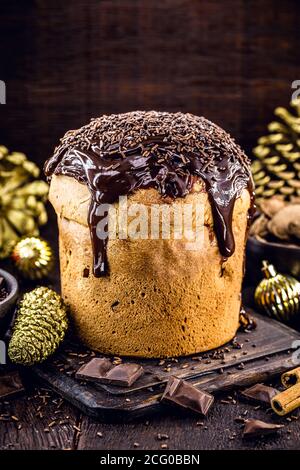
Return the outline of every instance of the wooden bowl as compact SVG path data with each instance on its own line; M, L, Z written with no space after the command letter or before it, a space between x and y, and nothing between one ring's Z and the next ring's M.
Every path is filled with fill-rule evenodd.
M300 279L300 247L296 245L285 243L281 243L269 242L257 236L255 237L249 237L247 242L246 251L246 281L248 285L257 285L258 283L263 277L261 270L263 260L267 260L274 265L277 271L284 274L288 274Z

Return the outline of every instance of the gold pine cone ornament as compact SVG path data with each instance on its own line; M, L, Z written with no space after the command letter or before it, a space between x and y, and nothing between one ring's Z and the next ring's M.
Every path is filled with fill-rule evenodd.
M258 144L253 150L255 158L252 164L252 171L256 189L256 202L259 206L261 201L272 196L277 195L286 200L292 200L300 197L300 100L299 98L291 102L291 111L282 107L277 107L274 112L276 119L268 125L269 134L258 138Z
M285 276L277 272L273 265L268 263L267 261L263 261L263 266L262 270L265 277L259 284L256 289L254 295L257 306L270 316L284 323L289 323L300 311L300 282L291 276Z
M49 187L45 181L39 180L40 170L34 163L28 160L24 153L14 152L10 153L6 147L0 145L0 258L4 258L10 255L13 247L18 240L24 236L39 236L39 226L44 225L47 221L47 213L44 205L47 199Z
M8 349L8 354L11 361L18 364L29 366L43 361L53 354L64 339L68 326L67 309L60 296L52 290L46 287L39 287L24 295L21 301L18 309L15 323L13 328L13 332Z
M54 258L52 250L48 243L40 238L36 237L27 237L20 240L15 246L12 253L12 258L21 274L27 279L36 280L42 279L48 275L53 267L54 262Z

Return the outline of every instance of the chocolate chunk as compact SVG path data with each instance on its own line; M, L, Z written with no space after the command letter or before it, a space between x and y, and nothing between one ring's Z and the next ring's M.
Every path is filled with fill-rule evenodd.
M271 405L271 399L280 392L272 387L266 386L263 384L257 384L245 390L241 393L243 397L245 397L250 400L259 403L268 404L266 405Z
M162 401L177 405L187 409L189 409L204 416L206 416L215 398L211 395L182 380L175 377L170 377L163 395L162 397Z
M107 358L94 358L80 368L76 373L76 378L78 378L88 380L88 376L92 379L94 378L92 377L98 378L99 376L103 376L112 366L112 365L111 361Z
M9 372L2 374L0 374L0 399L9 397L10 396L15 395L23 391L24 391L24 389L19 373L16 371L11 371L13 372Z
M127 363L129 364L120 364L112 368L106 375L106 379L112 384L130 386L143 374L143 367L137 364Z
M78 370L75 377L82 380L113 385L126 386L130 387L144 372L143 367L137 364L129 363L114 365L112 363L108 358L94 358Z
M276 433L278 430L284 427L283 425L268 423L258 420L254 419L250 419L246 421L243 433L243 437L251 438L252 437L257 437Z

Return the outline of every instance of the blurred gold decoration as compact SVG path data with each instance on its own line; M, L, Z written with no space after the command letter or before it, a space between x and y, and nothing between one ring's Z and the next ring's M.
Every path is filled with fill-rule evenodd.
M20 240L15 246L12 253L12 257L18 269L25 278L33 280L41 279L47 276L50 272L53 266L53 253L51 248L47 242L37 237L27 237Z
M35 236L39 235L39 226L47 223L47 215L44 203L46 202L49 188L46 182L37 179L40 174L40 170L33 162L29 161L23 153L16 152L10 153L6 147L0 145L0 258L4 258L10 255L12 249L16 242L24 235Z
M257 325L254 319L245 311L244 307L241 307L240 311L239 322L239 330L245 332L249 332L257 327Z
M274 266L266 261L263 261L263 266L262 270L266 278L260 282L255 291L255 303L271 317L273 317L282 322L287 323L300 311L300 282L290 276L286 276L279 273L275 270Z
M67 309L60 296L52 290L46 287L39 287L30 292L25 294L19 306L11 340L9 344L8 353L9 357L12 362L28 366L43 361L53 354L63 340L68 327Z
M258 145L252 150L256 158L252 164L252 171L256 188L256 201L259 207L261 201L276 194L280 195L284 199L289 200L300 197L300 98L291 102L292 111L290 111L282 107L275 108L274 114L280 120L271 122L268 126L269 134L258 139Z

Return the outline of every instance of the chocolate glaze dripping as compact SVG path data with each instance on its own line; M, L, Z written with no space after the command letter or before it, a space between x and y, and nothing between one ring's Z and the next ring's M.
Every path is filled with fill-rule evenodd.
M87 185L91 193L91 200L88 217L88 223L90 229L94 260L93 271L96 278L108 273L108 264L106 251L107 243L107 238L103 240L97 237L96 227L102 217L97 212L100 204L116 202L119 196L129 194L140 188L156 188L162 196L174 198L186 196L191 190L195 180L198 176L204 180L212 208L214 223L214 228L220 252L224 258L228 258L234 253L235 245L232 227L232 217L235 201L244 188L248 188L251 198L250 219L253 209L253 184L249 168L238 160L233 158L223 157L218 157L218 165L212 162L205 162L199 153L187 152L175 153L161 137L153 137L130 149L121 152L118 148L112 148L102 151L97 142L90 144L89 149L83 149L71 147L59 149L45 164L45 173L49 177L53 174L70 176Z

